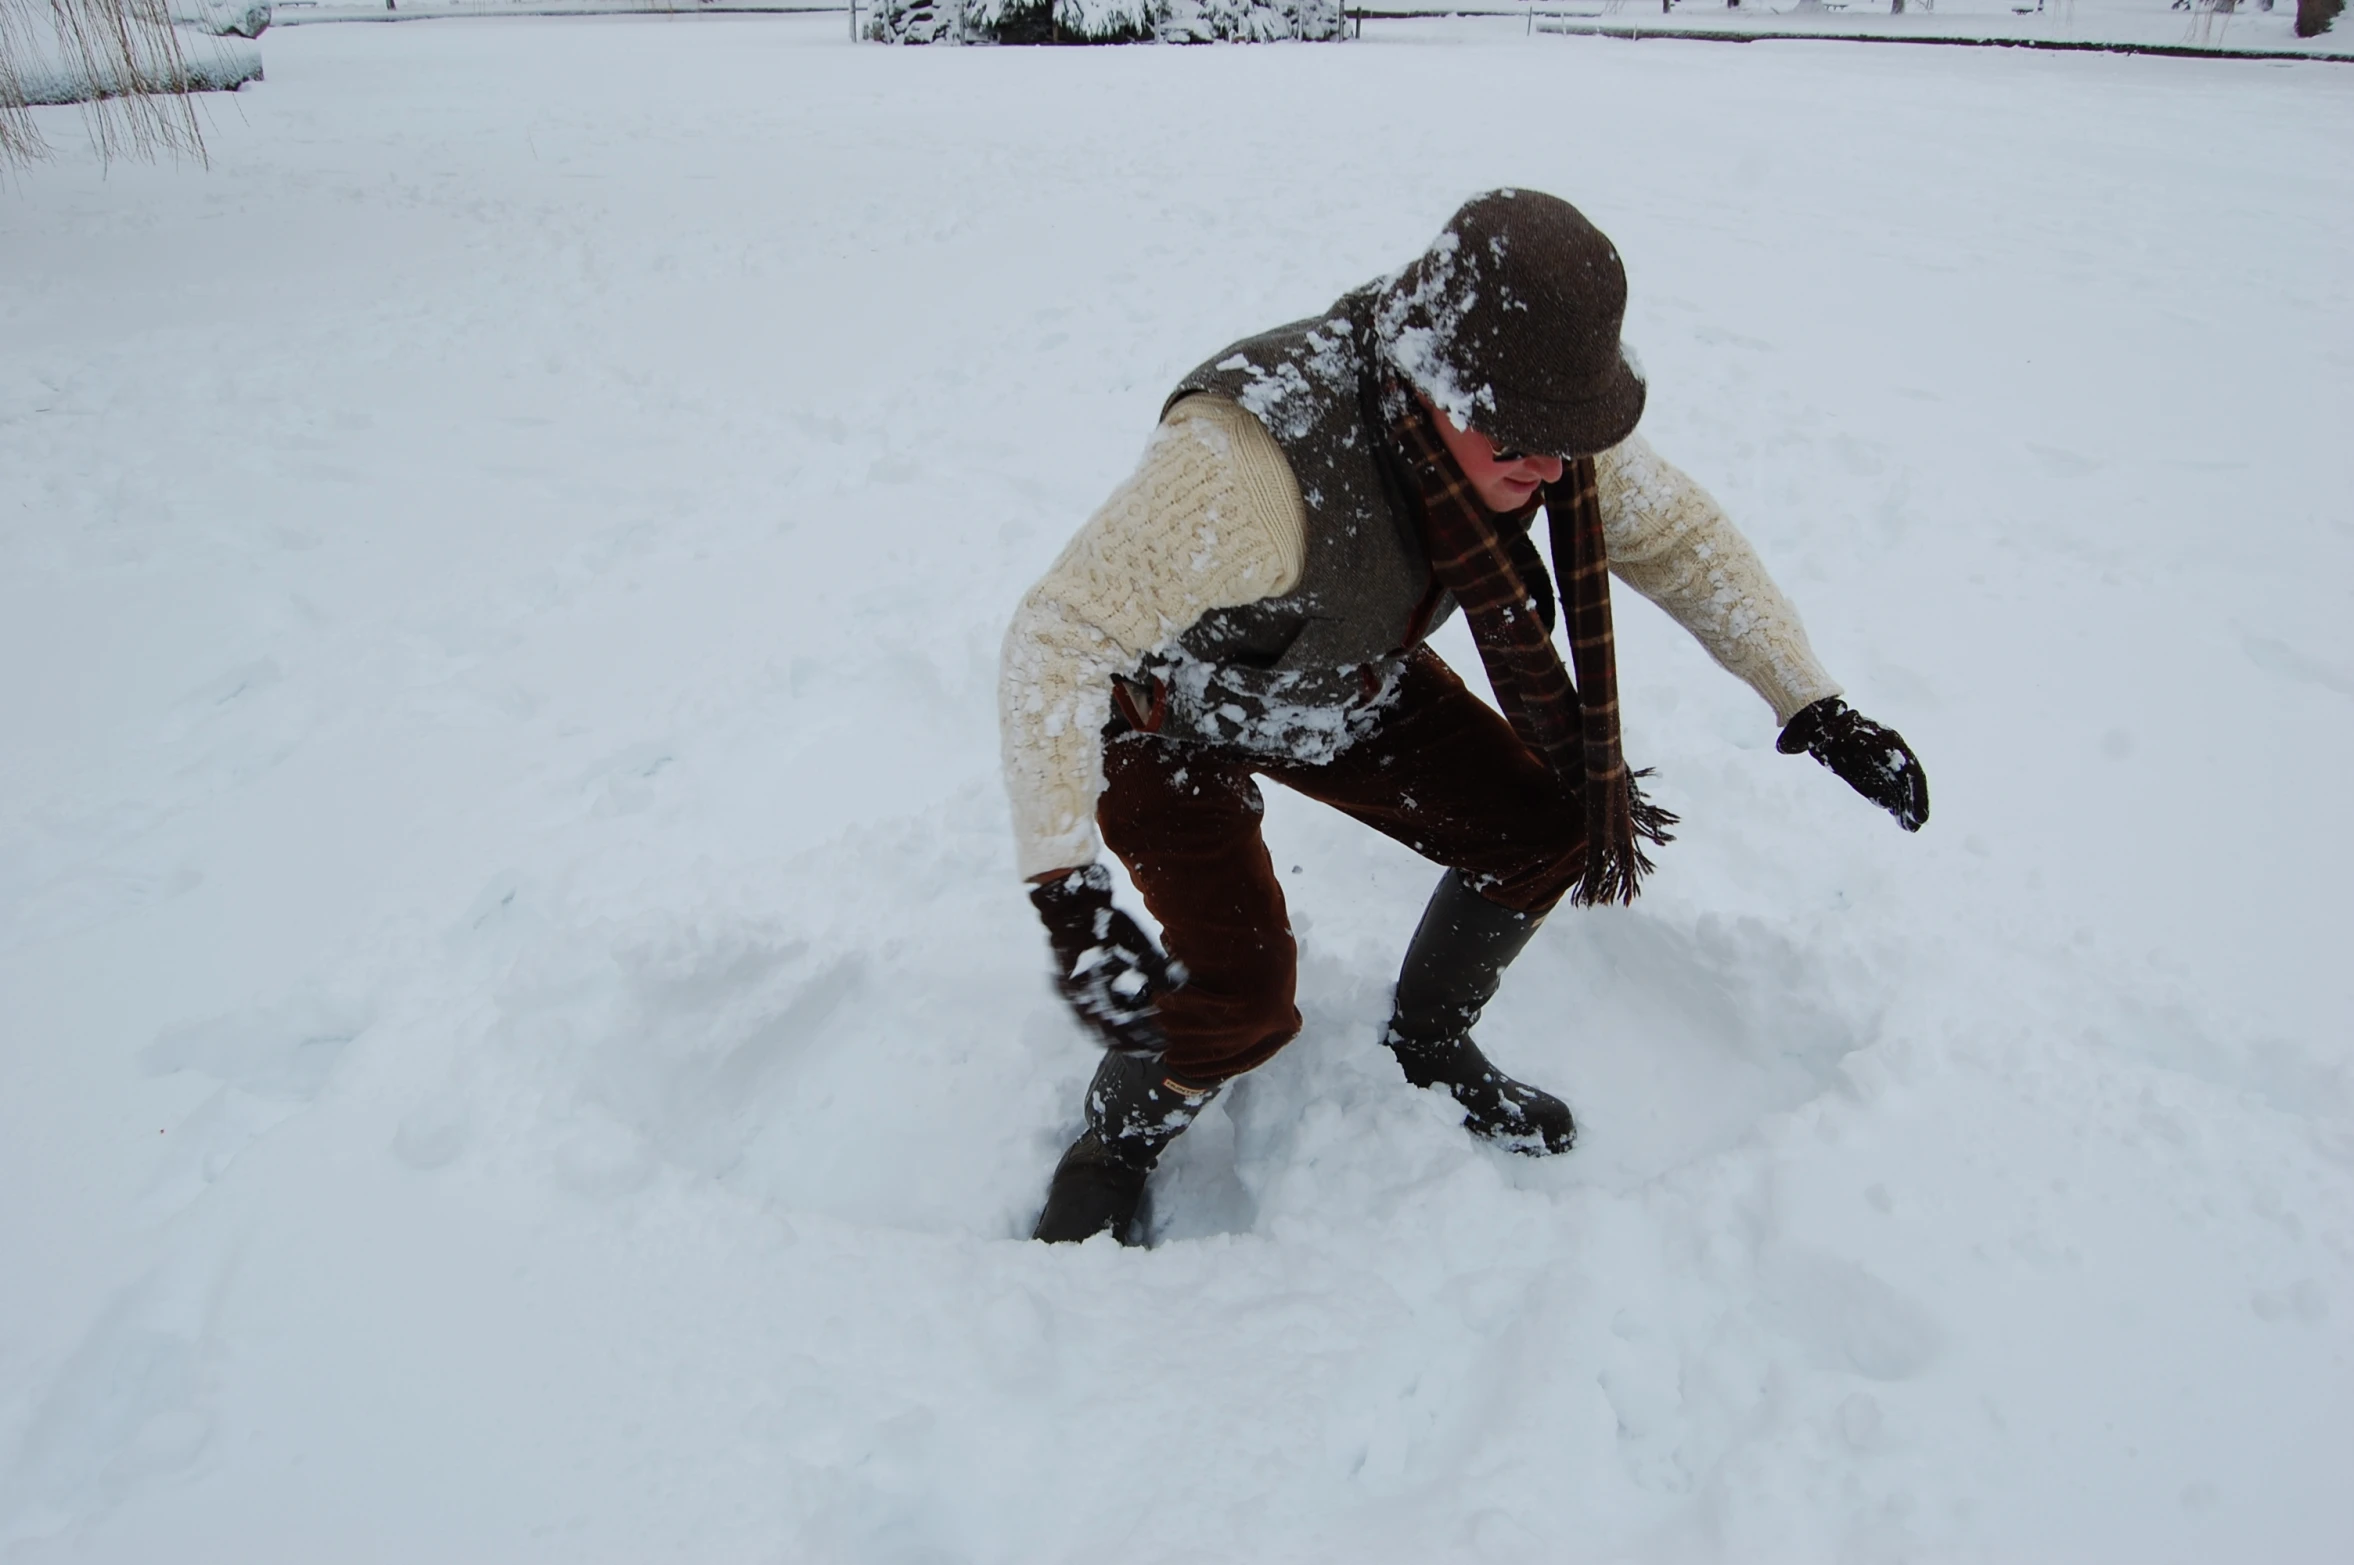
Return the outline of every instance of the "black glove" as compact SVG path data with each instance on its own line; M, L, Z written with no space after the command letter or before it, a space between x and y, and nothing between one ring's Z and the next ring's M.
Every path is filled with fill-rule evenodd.
M1155 1000L1169 985L1169 962L1133 919L1113 905L1109 870L1097 863L1034 886L1029 896L1045 924L1056 961L1055 986L1110 1052L1141 1056L1157 1056L1166 1046L1156 1020Z
M1930 815L1926 774L1917 758L1899 734L1854 712L1839 697L1829 697L1805 707L1785 727L1776 745L1781 754L1809 753L1866 798L1890 812L1906 831L1918 831Z

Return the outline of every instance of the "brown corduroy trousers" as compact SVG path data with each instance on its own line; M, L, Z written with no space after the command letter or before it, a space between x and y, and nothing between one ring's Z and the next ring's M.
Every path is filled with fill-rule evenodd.
M1377 728L1325 765L1302 764L1129 730L1108 741L1098 819L1104 841L1126 866L1187 979L1159 1002L1170 1073L1207 1084L1245 1073L1270 1059L1301 1027L1295 1003L1296 953L1282 891L1261 833L1263 802L1253 773L1332 806L1446 867L1465 871L1489 899L1520 911L1544 913L1574 884L1584 864L1583 813L1575 787L1564 788L1495 711L1473 696L1437 654L1421 647L1412 654L1397 697Z

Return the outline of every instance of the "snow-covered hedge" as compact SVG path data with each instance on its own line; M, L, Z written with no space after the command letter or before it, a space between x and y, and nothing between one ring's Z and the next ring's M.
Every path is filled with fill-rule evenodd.
M1341 36L1342 0L882 0L865 32L871 40L899 43L973 42L1006 44L1327 40Z
M209 8L185 7L200 24L174 33L161 15L95 31L96 47L67 34L48 5L15 4L0 34L0 109L69 104L139 93L230 90L263 76L260 54L231 23L253 24L256 35L268 23L268 6L216 2Z

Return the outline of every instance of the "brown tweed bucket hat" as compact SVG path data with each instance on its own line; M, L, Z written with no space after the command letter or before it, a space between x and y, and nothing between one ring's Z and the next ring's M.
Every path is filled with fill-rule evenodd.
M1457 211L1431 246L1382 287L1375 309L1375 332L1384 350L1407 381L1455 421L1512 448L1553 455L1589 455L1620 443L1634 430L1645 404L1645 381L1619 339L1627 291L1624 267L1611 242L1569 203L1538 191L1502 189L1476 196Z

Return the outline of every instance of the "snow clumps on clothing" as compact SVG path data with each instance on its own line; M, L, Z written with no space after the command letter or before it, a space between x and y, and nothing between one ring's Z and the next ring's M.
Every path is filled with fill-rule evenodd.
M1375 314L1375 335L1385 355L1414 388L1461 429L1479 426L1481 410L1493 411L1497 403L1492 385L1484 381L1474 387L1464 384L1441 350L1460 327L1462 319L1479 298L1476 289L1457 280L1460 236L1450 232L1442 233L1425 254L1408 285L1406 268L1383 281Z
M1166 649L1204 614L1287 592L1296 585L1305 562L1304 508L1282 452L1255 418L1232 403L1199 395L1180 402L1159 426L1137 471L1113 493L1024 598L1005 637L998 692L1003 760L1014 813L1019 871L1023 878L1092 862L1100 851L1093 816L1102 785L1101 747L1113 676L1130 673L1151 652Z
M1250 412L1216 397L1197 395L1179 401L1156 432L1136 473L1112 495L1023 600L1005 637L998 690L1002 756L1015 824L1017 865L1024 878L1093 861L1101 848L1092 817L1103 787L1102 731L1110 715L1111 683L1157 652L1173 692L1204 713L1223 743L1319 764L1338 754L1387 706L1395 668L1382 670L1382 685L1343 709L1277 702L1256 720L1237 706L1221 716L1216 667L1180 655L1176 642L1203 614L1289 593L1305 571L1307 516L1296 480L1272 436ZM1710 494L1636 436L1596 457L1597 489L1613 574L1661 608L1773 708L1778 723L1840 689L1817 661L1799 617L1747 541Z

